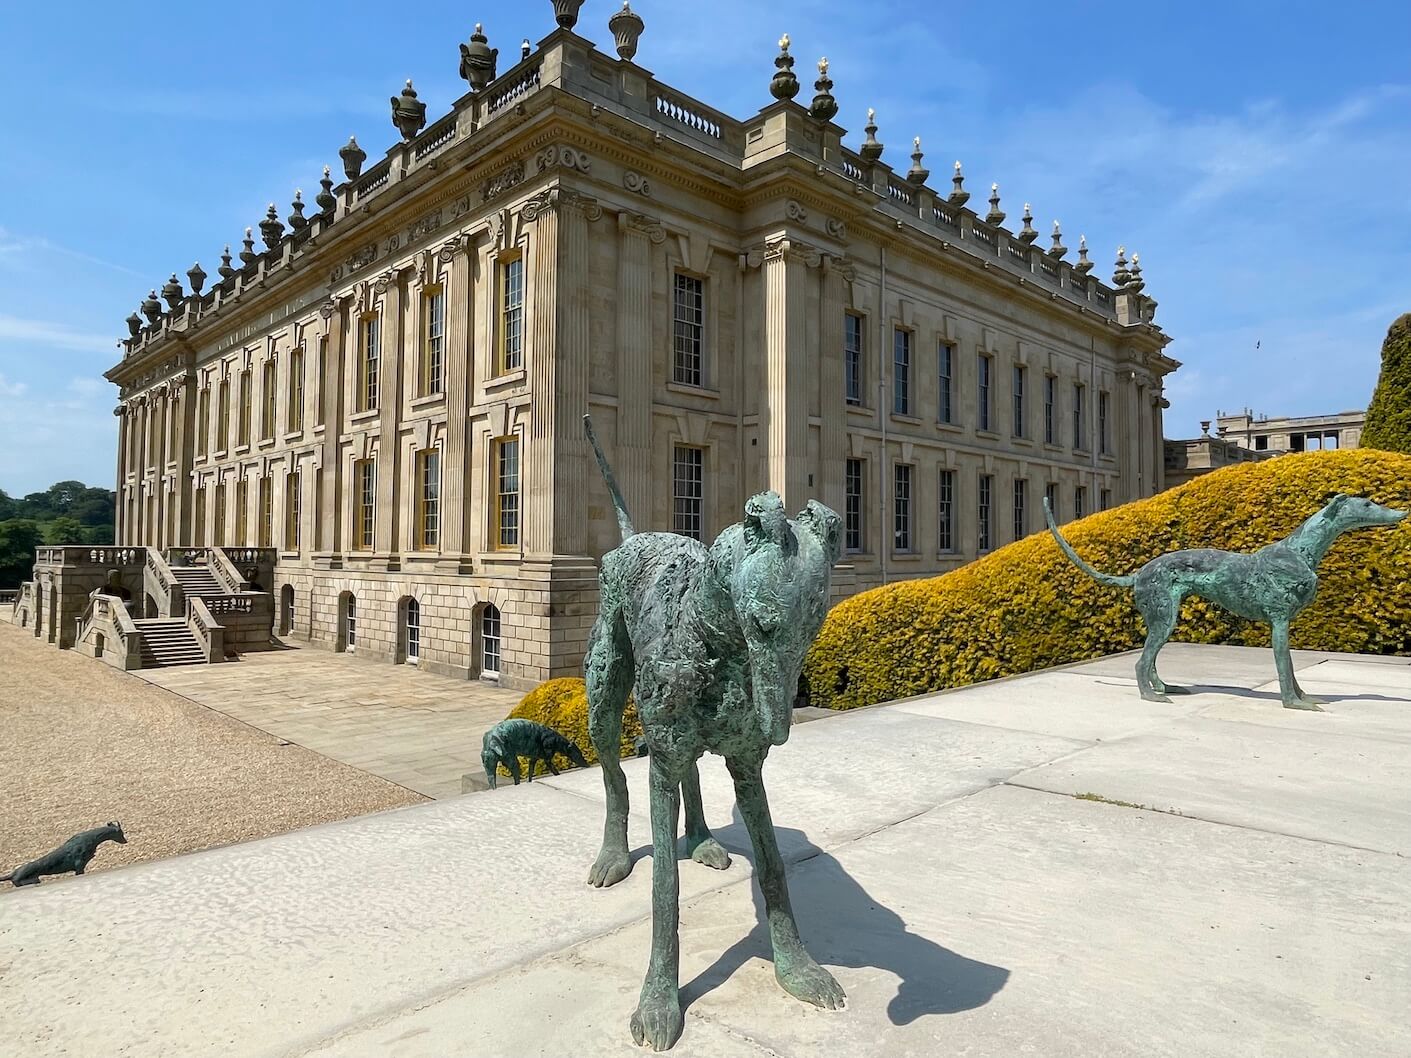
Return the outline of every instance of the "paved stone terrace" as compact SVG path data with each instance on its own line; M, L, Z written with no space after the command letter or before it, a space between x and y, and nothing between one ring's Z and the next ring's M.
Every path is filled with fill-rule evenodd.
M485 682L474 682L417 671L414 666L396 665L308 647L245 654L238 663L139 670L134 675L301 746L435 799L461 794L463 773L481 771L480 752L483 733L517 706L523 695Z
M688 1006L681 1058L929 1057L1142 1058L1402 1058L1411 1053L1411 859L1411 666L1406 659L1299 655L1300 680L1310 692L1336 697L1324 715L1280 709L1267 650L1172 646L1163 656L1163 675L1201 690L1166 706L1138 700L1128 656L831 717L799 727L766 767L772 803L803 933L849 993L847 1010L823 1013L790 1000L774 984L742 830L722 765L712 757L702 767L706 810L725 845L741 854L726 873L682 864L682 981ZM646 761L629 761L635 873L605 892L583 884L601 832L601 781L594 771L426 804L155 864L0 894L0 1023L15 1054L160 1058L201 1054L319 1058L639 1055L626 1029L649 951Z

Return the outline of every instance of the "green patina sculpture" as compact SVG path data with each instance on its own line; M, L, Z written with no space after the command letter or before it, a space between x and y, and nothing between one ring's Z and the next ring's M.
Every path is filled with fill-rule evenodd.
M757 877L764 898L778 981L787 992L815 1006L836 1010L844 1004L844 990L805 950L791 910L785 874L762 781L762 765L770 748L787 741L802 660L827 611L831 568L840 553L839 516L814 500L792 521L777 494L767 491L748 500L745 520L724 530L708 550L698 542L673 533L637 533L586 415L584 422L615 507L623 542L601 562L599 615L590 637L586 660L590 733L602 764L607 810L602 848L589 874L590 885L609 886L625 878L632 868L627 842L628 790L619 757L621 720L630 692L634 696L649 751L650 814L653 840L653 937L649 966L630 1028L636 1041L662 1051L680 1035L677 832L681 802L684 798L686 847L693 860L723 870L730 859L705 824L696 761L706 749L723 756L734 782L738 805L755 849Z
M105 826L86 831L73 836L58 848L36 859L17 868L8 875L0 876L0 882L9 881L15 886L38 885L43 875L56 875L71 872L77 875L83 875L88 864L93 858L99 846L108 840L125 845L127 840L119 823L111 821Z
M500 722L486 732L482 742L482 762L490 789L497 787L497 766L503 764L517 786L519 782L519 757L527 758L527 777L531 783L537 762L542 760L553 775L559 774L553 760L555 754L562 754L578 767L587 767L587 762L578 746L549 727L524 718L510 718Z
M1184 598L1194 595L1205 598L1244 618L1272 623L1273 649L1284 707L1320 711L1318 701L1304 693L1294 677L1288 636L1292 619L1314 599L1318 584L1316 568L1337 537L1350 529L1399 523L1407 515L1363 498L1338 495L1287 537L1248 555L1214 549L1182 550L1155 557L1132 574L1119 577L1103 573L1084 563L1059 532L1046 497L1043 510L1050 530L1067 557L1088 575L1104 585L1133 588L1134 601L1147 626L1146 640L1135 670L1142 699L1169 703L1168 693L1185 693L1185 689L1163 683L1155 669L1157 655L1173 633Z

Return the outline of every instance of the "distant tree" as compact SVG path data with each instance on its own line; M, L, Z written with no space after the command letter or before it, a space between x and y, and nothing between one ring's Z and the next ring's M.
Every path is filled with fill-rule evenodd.
M18 516L18 503L12 498L2 489L0 489L0 522L9 520Z
M67 515L63 515L46 523L43 530L44 543L54 546L84 543L84 527L77 519Z
M1360 445L1364 447L1411 454L1411 312L1401 316L1391 324L1382 347L1382 361L1378 383L1368 408Z
M36 548L43 542L40 528L34 521L26 519L12 519L0 523L0 588L14 588L32 576Z
M103 525L85 526L83 530L83 536L82 543L96 545L112 545L115 540L115 527L112 523Z

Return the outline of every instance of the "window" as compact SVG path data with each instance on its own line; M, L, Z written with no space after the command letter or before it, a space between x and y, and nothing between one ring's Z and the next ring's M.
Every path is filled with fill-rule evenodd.
M249 446L251 438L251 423L252 413L253 387L252 372L247 369L240 374L240 405L237 443L242 446Z
M1086 515L1087 499L1087 489L1083 486L1076 486L1074 493L1074 519L1080 519Z
M257 546L263 548L268 548L272 546L273 534L272 478L267 475L259 479L258 493L259 511L259 526Z
M943 469L939 472L938 537L938 550L943 553L952 553L956 551L955 528L955 494L956 470Z
M978 513L978 550L983 553L992 549L992 517L993 485L994 479L992 475L980 475L979 480Z
M1100 510L1108 510L1112 504L1112 493L1111 489L1105 488L1100 491Z
M677 383L699 387L704 385L703 358L704 283L702 279L677 273L674 278L674 347L673 380Z
M207 498L205 486L196 488L193 495L194 507L194 530L192 542L193 547L208 546L205 532L207 515L206 510Z
M495 517L494 538L496 547L502 549L518 548L520 541L520 495L519 438L506 437L494 442L492 455L495 483Z
M356 645L356 606L355 597L350 594L345 597L344 604L345 634L345 649L349 652L354 652Z
M673 451L673 531L698 541L703 539L703 467L704 449L697 447L675 445Z
M1057 483L1049 482L1045 488L1045 497L1049 508L1056 524L1060 519L1059 502L1059 488Z
M948 344L941 344L938 351L939 371L939 398L938 421L949 424L954 422L953 407L953 393L954 347Z
M196 453L202 456L207 454L209 446L210 414L210 389L208 385L199 391L198 402Z
M894 414L909 415L911 406L910 395L911 332L898 328L894 332Z
M445 295L443 287L427 291L423 298L423 345L421 363L421 394L424 396L443 392L444 376L444 349Z
M495 604L487 604L482 612L481 627L482 650L481 655L481 674L497 677L501 670L501 615Z
M236 511L235 546L248 546L247 534L248 530L248 480L242 477L237 483L235 497Z
M305 362L304 349L301 344L290 351L290 370L287 415L287 427L290 432L302 431L304 416L305 373Z
M1013 436L1022 438L1026 436L1026 367L1022 365L1015 365L1013 369L1012 388L1013 421L1012 428Z
M989 355L981 354L977 357L978 377L978 416L977 429L983 431L992 431L992 378L993 360Z
M354 519L353 548L360 550L371 550L374 544L376 491L375 484L375 467L373 459L367 459L354 462Z
M222 483L218 483L215 488L214 523L214 531L212 541L212 546L224 546L226 542L226 486Z
M1108 423L1109 419L1109 393L1099 390L1098 399L1099 453L1104 454L1109 453Z
M845 375L845 398L848 405L861 406L862 400L863 318L853 313L845 313L844 371Z
M324 401L324 381L326 376L329 339L327 335L319 337L316 369L315 392L316 407L315 412L315 421L317 425L323 425L325 420Z
M167 462L175 462L178 458L177 450L178 440L178 427L180 423L180 417L178 405L173 402L166 405L165 413L167 417Z
M380 316L373 315L364 318L361 325L362 353L360 362L359 395L358 411L372 411L377 409L379 400L380 364Z
M411 598L406 601L404 621L406 652L405 657L408 664L418 664L420 655L419 646L420 619L419 604L415 598Z
M315 477L313 485L313 500L314 508L312 521L314 529L313 548L319 551L324 545L324 532L322 524L322 519L324 508L324 472L322 467L315 469Z
M1075 383L1073 387L1073 448L1082 450L1085 446L1085 425L1084 421L1085 387L1082 383Z
M848 458L845 467L845 550L852 552L860 552L863 548L863 460Z
M906 464L896 464L894 470L894 550L898 552L910 552L912 547L911 502L912 467Z
M286 475L285 484L285 523L284 544L286 551L298 551L300 547L301 517L301 472L295 471Z
M1258 436L1254 438L1254 449L1258 451L1264 451L1269 449L1269 438L1266 434L1265 436Z
M262 393L261 438L265 440L273 439L276 431L277 365L274 360L266 360L262 367Z
M417 505L415 545L418 549L433 550L439 546L439 490L440 484L439 449L431 448L417 453Z
M524 306L524 263L522 257L513 257L500 264L501 301L499 360L499 374L523 368Z
M1017 541L1027 536L1027 480L1021 479L1016 479L1013 484L1013 538Z
M1044 440L1046 444L1055 444L1056 430L1055 422L1056 378L1051 376L1045 376L1044 399Z

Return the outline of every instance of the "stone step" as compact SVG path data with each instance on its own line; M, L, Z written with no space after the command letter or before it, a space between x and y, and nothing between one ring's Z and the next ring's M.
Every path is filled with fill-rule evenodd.
M141 658L144 667L153 668L207 663L206 654L183 619L141 619L134 622L142 636Z

